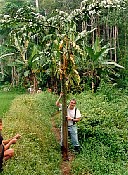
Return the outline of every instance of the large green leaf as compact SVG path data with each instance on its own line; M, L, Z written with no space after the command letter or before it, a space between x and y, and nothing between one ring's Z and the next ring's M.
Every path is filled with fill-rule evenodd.
M76 42L80 40L85 39L87 36L88 35L97 29L95 28L89 31L85 30L81 31L83 32L78 33L78 37L77 35L75 39Z
M14 55L14 53L8 53L6 54L2 55L1 54L0 59L3 59L5 57Z
M105 61L101 63L107 65L112 65L116 67L123 68L124 70L124 67L120 65L113 61Z

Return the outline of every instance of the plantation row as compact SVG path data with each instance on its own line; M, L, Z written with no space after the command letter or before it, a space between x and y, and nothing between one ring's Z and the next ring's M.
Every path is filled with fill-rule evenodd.
M97 92L95 95L88 92L84 92L78 95L78 94L72 95L77 101L77 105L82 114L82 120L78 123L79 131L79 138L82 148L82 152L78 155L75 158L71 163L71 174L76 175L88 174L97 175L125 175L128 173L127 166L127 134L128 136L127 123L128 116L127 109L127 103L128 99L127 94L116 90L112 90L108 87L102 89L102 95ZM61 171L60 166L62 161L60 151L60 146L52 130L52 116L57 110L55 103L58 96L47 92L43 92L39 94L30 95L26 94L21 95L14 99L12 104L8 112L3 117L4 128L3 129L3 135L7 138L19 132L22 136L18 143L14 145L15 149L15 157L4 164L4 171L0 174L9 175L17 175L22 174L26 175L30 174L37 175L60 175ZM56 116L53 117L58 128L61 122ZM71 94L67 96L69 100L72 96ZM3 94L0 94L1 99ZM6 94L8 99L8 94Z

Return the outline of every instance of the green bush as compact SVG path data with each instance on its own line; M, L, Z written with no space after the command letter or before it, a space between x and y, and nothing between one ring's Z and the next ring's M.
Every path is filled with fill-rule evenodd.
M91 174L100 175L111 175L109 174L118 175L125 175L128 173L127 168L127 155L128 157L127 149L128 141L127 137L128 133L127 123L128 117L127 109L128 103L128 96L112 88L106 99L107 94L103 95L99 92L95 94L85 93L85 92L75 96L78 98L78 106L81 110L82 114L82 120L78 123L79 131L79 138L82 148L83 154L81 154L78 160L76 159L73 163L73 167L72 172L75 174L81 174L80 172L81 170L87 172L88 170ZM85 169L78 161L81 162L81 158L85 165ZM74 166L78 164L77 168ZM78 167L78 172L77 170Z

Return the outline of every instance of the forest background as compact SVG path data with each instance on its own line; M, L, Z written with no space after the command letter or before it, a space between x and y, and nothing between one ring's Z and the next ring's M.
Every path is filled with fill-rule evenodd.
M28 1L14 0L0 0L0 7L1 11L0 18L0 69L1 109L0 113L4 120L5 125L4 135L8 136L14 134L18 131L23 135L22 139L15 147L16 153L16 157L5 165L3 174L53 174L61 174L60 168L61 160L59 145L51 131L51 115L57 110L54 105L58 95L62 89L61 81L64 75L65 79L68 100L73 95L77 100L77 104L82 113L82 119L78 125L80 142L82 146L82 150L81 154L77 156L71 164L71 170L70 174L74 174L113 175L127 175L127 146L128 141L127 137L128 133L127 123L128 119L127 97L128 77L128 73L127 69L128 65L128 24L127 20L128 8L128 1L117 1L113 0L99 1L88 0L80 1L59 1L55 0L45 1L32 0ZM40 86L43 91L41 94L34 94L33 95L26 94L17 98L12 102L11 100L16 97L20 92L24 93L33 84L35 93ZM60 121L57 117L56 124L60 129ZM52 93L46 92L47 88ZM7 103L3 105L4 99ZM49 114L49 107L51 110Z
M0 67L1 85L6 84L11 84L11 87L24 87L26 90L30 85L34 85L34 89L37 90L39 86L44 90L49 87L54 92L59 93L61 89L60 81L62 72L64 70L68 92L81 92L90 89L92 89L95 93L101 82L109 83L119 88L123 88L127 87L127 73L128 37L127 6L127 1L114 1L109 0L103 1L68 1L64 0L60 2L58 1L15 1L4 1L0 0L1 5L0 36ZM63 65L60 64L61 60L61 54L64 61Z

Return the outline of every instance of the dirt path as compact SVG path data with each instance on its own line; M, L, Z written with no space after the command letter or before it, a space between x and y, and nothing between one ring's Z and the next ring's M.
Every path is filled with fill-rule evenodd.
M70 152L70 151L69 149L68 155L69 161L64 161L63 158L60 166L62 174L63 175L72 175L70 171L71 171L71 162L75 157L75 155L74 154ZM52 130L55 134L57 141L60 142L60 129L56 127L55 120L55 119L58 115L59 112L56 112L52 117Z

